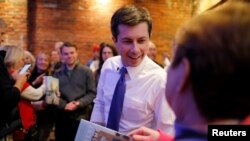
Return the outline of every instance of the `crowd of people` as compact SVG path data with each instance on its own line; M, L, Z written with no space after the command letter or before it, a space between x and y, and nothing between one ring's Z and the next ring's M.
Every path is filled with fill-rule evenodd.
M5 141L7 136L11 136L14 141L47 141L51 133L54 129L56 141L74 141L81 118L129 136L133 141L167 141L180 140L201 141L208 140L208 125L241 125L250 124L249 119L250 115L249 106L248 83L244 83L250 79L250 43L247 39L250 35L250 3L241 1L232 1L214 9L205 12L192 18L179 29L173 41L173 50L174 54L170 64L163 66L156 61L156 46L151 40L153 22L149 12L145 8L132 5L127 5L120 8L114 13L111 19L111 29L113 44L104 42L93 45L93 58L85 65L79 61L77 45L69 42L56 42L55 47L50 54L41 51L34 57L31 52L24 50L17 46L3 44L0 48L0 109L1 113L0 120L0 141ZM59 80L59 90L56 94L59 100L58 105L47 104L45 100L46 92L44 76L53 76ZM18 73L25 64L32 64L28 72Z

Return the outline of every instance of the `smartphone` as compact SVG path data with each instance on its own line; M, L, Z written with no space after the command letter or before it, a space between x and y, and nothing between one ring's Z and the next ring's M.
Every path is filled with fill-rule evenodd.
M31 66L31 64L25 64L24 66L19 73L20 74L22 74L26 72Z

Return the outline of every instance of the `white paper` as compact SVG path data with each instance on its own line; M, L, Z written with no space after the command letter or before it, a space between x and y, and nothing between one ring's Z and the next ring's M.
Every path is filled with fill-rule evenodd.
M46 104L51 104L58 105L59 103L59 98L56 94L57 91L58 93L59 89L59 80L57 78L50 76L44 76L45 82L45 95L46 93L45 100Z
M75 139L75 141L132 141L132 139L126 135L122 134L118 132L102 126L91 122L83 119L81 119Z

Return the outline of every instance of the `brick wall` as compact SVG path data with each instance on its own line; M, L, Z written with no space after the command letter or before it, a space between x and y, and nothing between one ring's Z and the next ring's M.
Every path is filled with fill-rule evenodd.
M27 4L27 0L0 0L0 38L2 41L3 42L7 44L12 44L17 45L25 49L27 48ZM1 44L1 40L0 42Z
M125 4L134 4L146 7L149 11L153 19L153 32L152 39L157 46L158 52L157 60L162 63L162 53L165 52L172 56L171 46L174 35L179 26L191 17L191 13L192 9L191 0L109 0L106 5L102 3L104 1L90 0L89 1L83 0L30 0L27 2L24 0L0 0L0 18L4 18L9 30L7 33L9 40L18 43L23 39L24 46L35 54L41 51L50 52L53 48L55 41L68 41L73 42L78 46L80 59L84 64L91 56L91 48L93 44L104 41L112 43L109 25L110 19L114 11L121 6Z

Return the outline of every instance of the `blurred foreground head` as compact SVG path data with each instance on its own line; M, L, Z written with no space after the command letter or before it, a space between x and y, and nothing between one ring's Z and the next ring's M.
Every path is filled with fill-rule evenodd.
M166 94L171 105L175 111L178 118L186 107L185 102L191 99L180 99L186 94L190 94L192 98L191 98L197 107L198 112L208 121L213 121L217 119L242 119L250 114L250 94L249 83L245 83L250 80L250 9L250 4L242 2L230 2L221 7L204 13L195 17L180 29L175 39L174 46L175 54L169 72L167 84ZM183 106L176 104L182 102Z
M16 70L21 68L22 66L23 68L24 62L24 50L21 48L17 46L13 45L4 45L0 47L0 51L2 51L6 52L4 59L4 62L6 66L8 69L12 69Z

